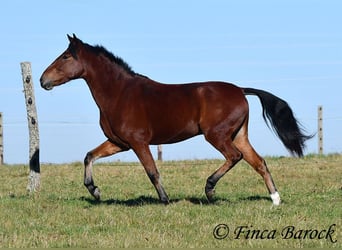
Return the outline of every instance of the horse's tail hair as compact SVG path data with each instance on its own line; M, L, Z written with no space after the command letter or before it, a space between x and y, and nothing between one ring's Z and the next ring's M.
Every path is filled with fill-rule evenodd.
M274 95L268 92L261 90L250 88L243 88L244 94L247 95L256 95L260 100L263 110L263 117L267 125L273 129L276 134L280 139L284 145L289 151L293 155L299 156L299 157L303 156L303 151L305 147L305 141L313 137L312 135L305 135L302 128L300 124L294 116L292 111L289 105L285 101Z

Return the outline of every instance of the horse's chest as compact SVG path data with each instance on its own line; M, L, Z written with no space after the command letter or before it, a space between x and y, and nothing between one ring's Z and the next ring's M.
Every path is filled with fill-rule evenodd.
M100 118L100 124L103 131L106 137L117 144L117 145L121 145L127 147L128 147L128 143L121 137L120 138L120 133L118 133L118 130L119 124L112 121L112 119L108 119L108 118L105 114L101 113Z

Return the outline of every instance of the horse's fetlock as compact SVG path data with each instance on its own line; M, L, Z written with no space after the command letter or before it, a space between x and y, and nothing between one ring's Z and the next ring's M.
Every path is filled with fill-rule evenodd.
M216 182L211 179L213 178L209 177L206 182L205 190L210 190L214 189L214 188L216 184Z
M89 186L93 186L94 184L93 179L90 177L85 177L84 182L84 184L87 188Z

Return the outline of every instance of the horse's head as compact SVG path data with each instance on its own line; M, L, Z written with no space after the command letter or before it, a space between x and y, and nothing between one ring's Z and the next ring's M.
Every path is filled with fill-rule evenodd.
M76 79L81 77L84 71L83 66L79 59L78 55L83 42L79 39L73 33L73 37L67 35L70 42L69 46L43 73L40 79L41 87L47 90L51 90L54 86L58 86L71 80Z

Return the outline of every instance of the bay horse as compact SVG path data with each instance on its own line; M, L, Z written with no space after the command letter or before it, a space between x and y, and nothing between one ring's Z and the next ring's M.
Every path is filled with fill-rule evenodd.
M72 37L68 35L69 46L43 73L40 79L42 88L50 90L71 80L80 78L85 80L100 111L100 125L107 139L104 143L87 153L84 160L85 169L84 174L84 185L95 199L100 200L100 190L94 183L92 172L93 162L98 159L131 149L135 152L157 192L161 202L168 204L169 198L162 185L159 173L148 145L175 143L202 134L209 143L222 153L226 162L207 178L205 188L205 193L209 201L213 200L214 188L221 177L243 158L261 175L264 180L274 205L280 205L280 197L269 170L264 159L258 155L251 145L248 138L248 129L249 107L245 95L254 95L259 98L263 109L263 118L273 129L290 153L297 156L302 156L306 140L311 137L304 134L290 107L285 101L266 91L250 88L241 88L230 83L214 81L198 83L178 84L163 84L135 72L131 68L124 60L116 56L101 46L92 46L81 41L74 33Z

